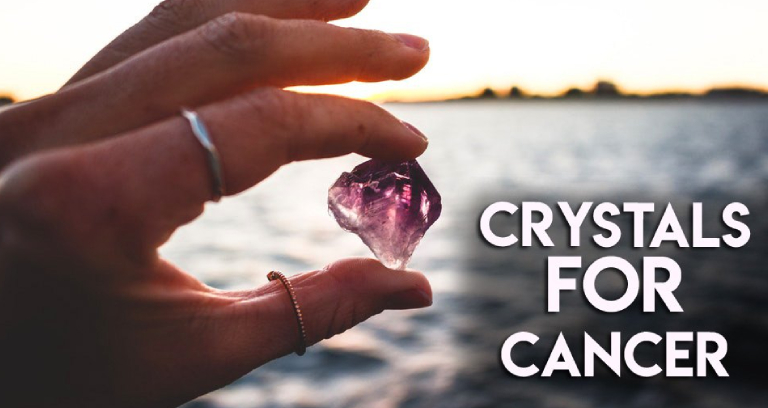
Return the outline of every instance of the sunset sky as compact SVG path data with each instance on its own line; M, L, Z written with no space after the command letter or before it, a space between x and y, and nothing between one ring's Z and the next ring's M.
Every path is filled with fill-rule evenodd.
M426 69L407 81L378 84L353 84L322 88L321 91L375 99L432 99L472 93L487 86L505 90L514 84L534 93L553 94L572 86L587 87L600 78L614 80L626 91L642 93L659 90L699 91L712 86L738 85L768 88L768 2L761 0L658 0L632 1L598 0L485 0L463 1L429 0L371 0L370 5L360 15L336 24L417 34L430 39L433 57ZM93 54L152 9L158 0L99 1L95 0L4 0L0 5L0 94L9 93L19 99L26 99L53 92Z

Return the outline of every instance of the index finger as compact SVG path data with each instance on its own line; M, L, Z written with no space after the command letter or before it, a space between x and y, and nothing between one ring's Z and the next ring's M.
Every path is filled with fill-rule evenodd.
M188 122L179 116L158 124L94 144L49 153L37 157L43 164L26 172L45 175L47 186L40 186L33 195L47 194L55 186L69 186L66 195L50 198L46 213L58 223L71 223L73 230L87 231L89 224L100 230L99 245L136 249L140 247L153 253L175 229L197 217L213 194L212 178L205 151L193 134ZM372 103L333 96L300 94L267 87L224 102L216 103L198 110L220 155L227 195L236 194L254 185L285 164L293 161L339 156L354 152L370 157L391 160L406 160L419 156L427 147L427 139L417 131Z

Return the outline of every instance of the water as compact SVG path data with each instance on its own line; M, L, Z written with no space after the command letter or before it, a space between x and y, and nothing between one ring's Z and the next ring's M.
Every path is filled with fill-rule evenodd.
M688 203L698 199L712 204L709 218L715 218L716 206L730 201L748 201L754 215L765 209L768 174L768 104L739 102L531 102L477 101L455 103L387 105L387 109L423 130L430 138L430 147L420 161L443 196L443 215L418 248L409 267L426 272L434 287L435 305L428 310L384 313L340 336L313 347L304 357L290 356L263 366L235 383L190 403L187 407L440 407L549 406L553 407L764 406L768 401L764 387L766 376L753 368L768 363L762 347L768 339L765 295L768 285L764 273L766 224L757 216L750 245L739 251L673 252L684 272L680 296L687 313L674 317L627 312L609 317L590 309L579 299L565 299L563 314L546 315L543 305L545 252L489 249L477 235L477 222L481 209L496 200L523 201L634 200ZM337 159L293 164L282 169L254 189L208 209L202 218L179 231L162 250L163 255L209 284L221 288L245 288L263 284L266 271L277 269L290 274L319 268L339 258L370 255L358 238L341 231L324 208L328 186L342 173L364 160L357 155ZM601 334L610 327L629 336L641 330L716 330L728 337L731 348L726 364L731 379L687 380L616 378L604 373L593 379L520 379L505 375L497 360L498 348L506 336L523 329L538 333L543 339L559 332ZM527 357L538 358L550 350L544 346Z

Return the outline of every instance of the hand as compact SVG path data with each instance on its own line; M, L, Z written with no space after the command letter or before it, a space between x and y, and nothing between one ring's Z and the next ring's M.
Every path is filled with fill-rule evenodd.
M321 21L353 15L366 3L358 0L168 0L98 54L59 92L0 112L0 385L0 407L171 407L222 386L269 361L294 351L300 339L292 308L283 285L276 281L251 291L223 291L210 288L158 257L157 250L177 228L197 218L213 192L205 153L178 112L182 106L196 107L220 152L228 194L236 194L258 183L286 162L356 153L383 159L409 159L420 155L428 144L421 134L373 104L326 95L303 95L280 90L283 86L400 79L417 73L429 59L427 42L417 37L335 27ZM352 259L291 278L303 312L310 345L341 332L384 310L424 307L431 304L431 288L420 273L389 270L374 260Z

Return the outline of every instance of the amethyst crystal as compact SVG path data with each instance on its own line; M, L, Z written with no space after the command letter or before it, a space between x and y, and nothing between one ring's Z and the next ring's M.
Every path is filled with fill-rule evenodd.
M411 257L415 248L428 229L439 217L442 209L441 197L418 163L414 160L403 162L389 162L377 160L371 160L357 166L351 173L344 172L329 190L328 201L329 209L342 228L358 235L380 261L389 268L404 269Z

